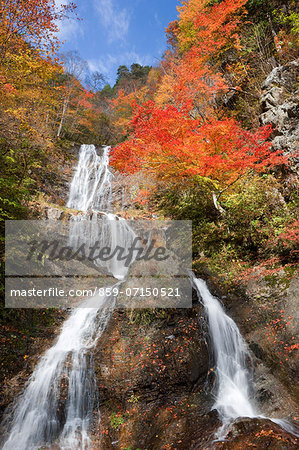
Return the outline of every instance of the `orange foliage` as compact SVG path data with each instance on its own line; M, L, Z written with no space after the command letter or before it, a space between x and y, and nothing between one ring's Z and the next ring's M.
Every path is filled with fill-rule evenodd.
M216 182L221 186L229 185L250 170L261 172L274 165L286 163L286 159L281 152L272 152L271 144L267 141L271 134L271 127L262 127L254 131L249 132L233 119L225 117L217 101L230 87L223 75L222 56L229 49L240 49L239 28L245 12L243 7L247 0L224 0L213 4L208 0L190 0L179 7L179 20L171 23L166 31L171 49L166 54L160 66L162 77L156 85L154 95L145 89L130 96L120 92L118 98L112 102L117 111L122 110L122 121L118 122L131 138L115 148L111 160L112 164L121 171L131 173L139 170L144 167L159 178L180 178L198 176L206 177ZM229 70L234 71L233 64Z
M190 0L178 8L180 15L178 30L172 26L171 33L176 32L179 47L183 55L179 62L174 61L176 77L173 87L173 94L176 105L190 112L194 107L199 109L195 112L205 118L211 112L211 108L218 93L227 91L228 85L219 70L219 57L221 53L232 47L239 48L240 46L238 33L237 33L243 11L242 6L247 2L243 0L226 0L209 7L209 0Z
M114 122L116 127L120 128L120 130L125 130L128 128L131 118L133 110L132 105L137 102L141 104L142 102L146 100L148 93L146 86L135 91L130 93L126 93L124 89L119 89L117 97L110 100L110 104L114 112Z
M57 21L63 17L66 13L75 11L76 5L71 2L67 5L61 5L59 9L55 7L53 0L2 0L0 3L0 19L1 23L0 36L0 47L2 58L11 45L11 41L14 42L16 38L20 37L36 47L43 48L47 52L53 53L57 48L59 44L56 34L58 30Z
M183 52L195 46L198 47L201 57L208 60L219 55L219 52L226 48L239 45L238 29L242 15L246 13L242 8L245 4L247 0L224 0L211 6L209 0L190 0L187 2L183 2L182 6L178 8L180 15L179 24L178 41Z
M295 222L286 227L286 230L282 233L279 234L278 239L282 241L283 245L287 247L291 244L297 245L297 249L298 248L299 242L299 220L296 220Z
M271 153L271 145L266 140L272 131L268 125L255 132L244 131L234 119L228 119L219 120L212 118L208 121L203 122L199 119L194 120L172 105L162 109L156 106L154 102L150 101L141 106L135 103L133 119L130 124L133 133L131 139L115 148L112 155L111 162L118 170L131 173L145 167L161 178L175 178L198 175L211 178L225 184L229 183L250 169L261 171L285 160L279 152Z

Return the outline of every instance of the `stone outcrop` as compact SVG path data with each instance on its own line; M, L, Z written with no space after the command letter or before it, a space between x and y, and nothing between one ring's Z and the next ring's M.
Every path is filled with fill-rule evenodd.
M93 443L100 442L98 449L116 449L131 448L150 449L173 448L189 448L199 442L207 442L221 424L215 411L210 413L212 399L205 389L209 367L209 355L198 317L201 309L199 305L191 309L172 310L115 310L107 329L98 344L94 356L94 362L99 390L101 418L100 427L95 426ZM171 443L172 447L164 447Z
M52 220L57 220L68 221L72 219L73 217L78 215L83 214L83 213L77 210L73 210L68 208L56 206L45 206L41 208L40 209L41 213L40 217L41 219ZM104 216L105 214L106 213L90 211L85 214L86 219L87 217L91 219L94 214L98 216ZM117 217L116 220L118 219Z
M228 450L236 450L252 448L261 449L282 449L280 450L295 449L298 445L298 439L293 435L287 432L279 426L269 420L257 418L255 419L249 419L243 418L236 421L233 425L231 430L225 440L226 441L215 443L215 449ZM199 446L195 448L199 450Z
M206 340L206 324L200 304L195 304L192 309L179 310L142 310L138 311L122 310L115 310L109 325L95 349L94 363L100 400L101 424L95 423L92 430L92 440L95 448L109 450L133 449L137 448L154 450L167 449L240 449L252 447L257 448L297 449L298 443L297 438L268 419L239 419L233 426L225 441L213 442L215 434L221 426L221 422L215 410L210 411L213 403L212 389L215 378ZM267 407L273 402L273 408L268 411L276 417L287 417L294 404L281 385L271 373L271 369L263 367L263 361L253 355L253 364L257 367L256 375L258 379L257 389L262 396L262 377L266 378L268 383L264 390L264 401ZM286 403L284 412L282 405ZM263 399L259 398L260 406Z
M262 87L262 96L261 98L262 112L260 119L262 125L272 124L274 130L272 142L274 150L284 150L285 153L289 154L296 160L298 166L299 132L299 114L298 91L299 60L297 60L276 68L269 74Z

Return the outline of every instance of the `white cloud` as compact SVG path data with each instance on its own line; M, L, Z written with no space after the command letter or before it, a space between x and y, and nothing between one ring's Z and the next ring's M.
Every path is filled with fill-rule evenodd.
M95 6L100 18L102 24L106 31L107 31L108 39L111 42L119 40L124 41L127 35L130 23L130 14L126 8L122 8L118 7L114 0L95 0Z
M59 22L58 24L59 30L57 36L60 40L67 40L76 37L79 33L82 37L83 33L83 30L81 26L80 22L74 19L66 19L64 20Z
M83 30L80 21L75 17L70 16L56 22L58 26L59 30L57 34L57 37L61 40L67 40L73 38L78 35L78 34L83 35ZM60 11L62 6L67 6L70 2L70 0L54 0L54 3L57 11Z
M157 12L155 12L154 15L154 19L156 23L159 27L162 27L162 23Z
M91 59L87 61L90 69L92 72L97 71L101 73L106 76L110 76L111 72L118 61L118 60L119 59L112 55L108 55L104 58L105 57L95 59Z

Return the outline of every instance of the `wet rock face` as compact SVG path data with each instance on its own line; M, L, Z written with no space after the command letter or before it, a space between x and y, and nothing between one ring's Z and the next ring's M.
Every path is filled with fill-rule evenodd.
M298 351L295 344L299 329L298 320L298 303L299 279L296 275L289 281L283 271L277 281L262 279L248 281L248 288L249 308L245 317L245 307L240 308L239 312L244 329L244 333L251 350L256 358L256 375L255 379L258 391L261 390L262 407L264 412L272 415L277 411L276 417L284 415L291 415L291 411L295 411L293 401L299 398L299 394L296 379L299 367ZM267 396L264 391L271 392L271 397ZM284 386L286 390L282 391Z
M192 450L213 449L244 449L250 447L259 448L296 449L298 443L295 437L271 421L264 419L240 419L232 426L226 441L214 443L215 435L222 425L217 411L211 409L213 405L212 387L213 377L208 381L207 375L211 371L210 360L201 325L198 319L202 314L200 305L196 305L190 310L161 310L159 318L157 311L149 310L135 311L115 310L107 329L98 343L94 353L94 364L100 400L101 423L95 423L92 429L92 439L94 448L107 450L112 449L118 450L139 448L151 450L170 449ZM277 406L278 417L282 416L281 406L272 395L274 386L279 392L280 398L289 401L268 368L267 370L259 360L256 376L259 380L257 398L260 405L264 402ZM261 350L260 358L264 349L259 349L256 344L256 351ZM264 376L264 385L261 381Z
M284 150L286 154L294 155L298 149L299 143L299 114L298 91L298 85L297 78L299 74L299 61L294 61L283 66L277 67L270 73L262 87L262 96L261 98L262 112L260 119L262 125L272 124L274 129L272 142L274 150Z
M100 428L94 428L94 442L101 440L100 448L106 449L139 448L155 449L168 448L188 448L200 441L205 442L212 436L220 424L217 413L210 413L212 398L205 390L207 374L209 370L209 357L198 320L199 305L192 309L180 310L148 310L132 311L116 310L104 334L98 344L94 356L94 362L100 400L101 421Z
M240 450L249 448L266 449L266 448L273 449L298 449L299 440L292 434L284 430L279 426L267 419L250 419L244 418L236 421L233 425L231 430L227 436L225 442L217 442L213 448L224 450Z
M209 359L206 345L202 339L200 327L195 310L162 310L158 312L151 310L130 311L116 310L106 332L98 346L95 355L97 373L109 389L108 396L112 392L121 400L128 398L137 390L143 391L139 395L146 395L148 399L153 400L160 396L178 392L178 390L191 391L199 380L204 381L208 370Z
M0 421L7 419L7 424L11 418L12 408L14 403L25 387L42 354L50 347L53 341L59 334L61 326L67 315L66 311L57 310L53 313L53 317L51 325L42 324L41 320L35 326L38 330L34 336L30 336L20 331L13 331L17 334L16 339L19 343L18 348L16 342L13 346L7 346L2 348L0 364L1 364L0 379ZM4 334L3 329L0 335L2 341L9 341L9 334ZM33 317L33 312L29 316L34 324L38 319ZM0 427L0 436L5 431ZM41 311L41 317L43 312Z
M73 219L73 217L82 214L81 212L77 210L73 210L69 208L54 206L45 206L44 208L40 208L41 213L41 218L47 220L56 220L69 221ZM105 214L106 213L89 211L84 215L91 220L94 214L98 216L104 216Z

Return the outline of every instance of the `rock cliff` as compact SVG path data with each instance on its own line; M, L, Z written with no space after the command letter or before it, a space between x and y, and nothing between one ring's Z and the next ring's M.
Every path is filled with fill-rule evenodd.
M272 143L275 150L281 150L290 155L294 162L294 164L298 166L299 132L299 113L298 90L299 61L293 61L285 65L274 68L265 81L262 87L262 95L261 99L262 111L260 118L262 125L272 124L274 130L273 133Z

